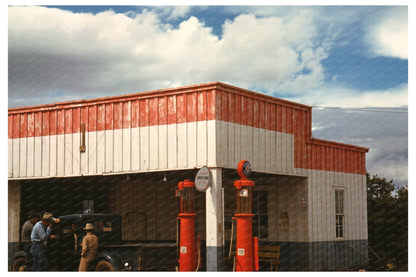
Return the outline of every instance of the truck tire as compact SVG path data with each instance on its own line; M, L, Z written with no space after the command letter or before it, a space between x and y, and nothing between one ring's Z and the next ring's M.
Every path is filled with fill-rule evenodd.
M18 258L13 262L12 268L12 271L26 271L27 262L26 258L22 257Z
M115 271L115 270L114 266L109 262L104 260L99 262L98 262L95 268L95 271Z

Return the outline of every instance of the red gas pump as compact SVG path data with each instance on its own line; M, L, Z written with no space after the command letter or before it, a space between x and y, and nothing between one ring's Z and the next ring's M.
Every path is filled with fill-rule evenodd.
M197 250L197 243L195 235L195 186L194 182L187 180L182 181L184 182L179 182L178 185L177 195L176 196L180 198L180 212L178 215L178 219L180 222L179 256L179 271L195 271L199 265L199 261L198 257L199 253Z
M257 238L253 241L252 232L252 217L254 216L252 212L253 198L253 192L254 182L247 179L251 172L251 166L249 162L245 160L241 160L238 165L237 171L241 179L233 183L236 188L237 213L235 215L237 223L236 246L236 271L253 271L254 269L258 270L258 263L256 258L258 257L257 252Z

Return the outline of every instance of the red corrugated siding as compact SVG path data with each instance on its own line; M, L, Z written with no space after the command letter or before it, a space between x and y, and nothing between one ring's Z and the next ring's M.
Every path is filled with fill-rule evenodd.
M129 108L130 109L129 112L130 113L129 124L127 124L131 126L131 128L135 128L138 127L139 117L139 101L137 100L133 100L125 103L130 103ZM124 123L124 124L128 125L125 123Z
M216 107L215 103L216 99L216 90L208 90L207 93L207 100L206 107L207 115L207 120L212 120L216 118Z
M122 129L123 125L122 118L123 120L123 115L122 102L118 102L113 104L113 125L111 129Z
M87 132L127 128L190 122L215 119L294 135L294 167L365 174L365 153L368 149L311 138L311 107L255 93L218 83L204 85L108 98L97 99L25 108L9 109L8 124L8 138L16 138L76 133L80 131L81 123L85 123Z
M176 117L177 112L176 105L176 97L174 96L169 96L168 98L168 102L167 107L168 113L167 124L172 124L176 122L177 120L177 115Z
M311 169L330 171L349 173L366 174L365 163L365 155L366 151L361 149L357 150L351 150L352 146L339 145L338 148L335 144L331 146L329 141L326 146L320 142L317 144L312 143L308 143L307 151L309 159L308 160L308 168Z
M167 102L167 98L166 96L162 96L164 97L157 98L158 106L158 121L157 125L164 125L168 124L168 117Z

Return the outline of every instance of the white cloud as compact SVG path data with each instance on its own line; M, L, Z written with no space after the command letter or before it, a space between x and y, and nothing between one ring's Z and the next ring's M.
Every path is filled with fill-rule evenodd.
M9 78L10 106L23 104L18 102L22 97L32 104L38 104L59 101L59 99L41 99L53 92L59 91L64 99L69 94L75 99L134 92L165 87L215 81L227 82L234 85L265 90L278 90L284 93L298 93L306 88L313 89L321 85L324 78L324 70L320 62L327 56L328 47L316 42L319 32L314 24L314 15L312 11L300 9L292 18L271 17L258 18L251 14L244 14L224 23L222 39L214 35L212 29L193 16L181 22L177 28L160 20L161 10L153 11L145 10L139 14L117 14L111 11L95 14L83 14L43 7L25 7L17 6L8 8L9 16ZM172 17L180 18L189 12L187 7L177 7L167 13Z
M352 107L400 107L408 105L408 84L404 84L393 88L384 90L374 91L358 91L341 87L322 86L317 90L312 91L305 95L297 97L292 99L296 101L310 105L315 105L323 107L339 107L341 106L345 108Z
M43 7L28 7L16 6L8 8L9 16L9 106L20 106L135 92L160 88L216 81L221 81L246 88L267 92L279 92L280 96L307 104L323 106L351 106L355 107L374 106L382 107L407 105L407 85L383 91L370 91L364 92L328 85L322 61L327 58L333 42L340 31L341 23L351 17L351 11L347 9L331 24L323 15L328 14L335 18L329 7L324 9L298 8L269 9L272 13L287 11L291 16L267 14L267 17L257 17L251 13L242 14L224 23L222 38L218 37L196 17L189 17L176 27L161 21L162 17L181 18L189 14L189 7L182 6L170 7L159 7L134 14L117 14L111 11L95 14L83 14ZM367 23L375 42L387 37L390 29L407 30L407 8L375 9L379 15L383 11L385 16L372 16ZM389 49L388 44L379 42L376 50ZM260 7L263 13L269 10ZM59 98L49 96L57 94ZM404 16L397 16L405 11ZM374 20L379 17L384 20Z
M396 57L394 58L408 59L408 11L407 7L397 7L391 9L385 10L384 9L380 16L376 16L369 20L369 24L367 28L366 42L371 48L374 55L379 56Z
M174 19L183 18L189 13L190 9L190 7L188 6L174 6L170 15L168 19Z

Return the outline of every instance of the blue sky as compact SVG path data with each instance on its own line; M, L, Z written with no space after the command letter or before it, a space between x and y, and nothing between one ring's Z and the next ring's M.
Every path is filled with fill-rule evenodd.
M367 166L370 173L393 179L402 185L407 183L408 155L408 10L407 6L223 6L9 6L8 11L8 107L15 107L113 95L217 81L314 106L313 134L317 137L370 147ZM372 108L371 113L361 109Z

